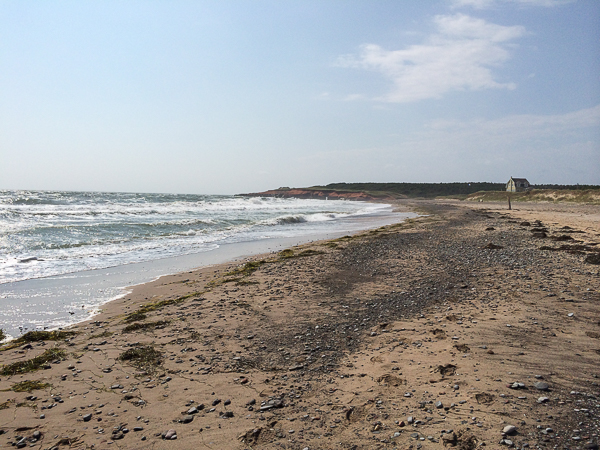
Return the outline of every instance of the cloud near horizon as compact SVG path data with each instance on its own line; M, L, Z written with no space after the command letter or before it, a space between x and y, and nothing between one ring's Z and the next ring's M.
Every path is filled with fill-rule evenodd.
M439 15L433 19L438 32L429 37L424 44L413 45L401 50L387 50L375 44L365 44L360 47L359 55L345 55L338 58L336 65L342 67L363 69L378 72L393 83L393 90L375 100L398 103L403 103L434 98L441 98L443 94L453 91L492 89L516 89L515 83L495 81L492 71L492 67L498 67L510 58L507 43L524 35L527 31L521 26L502 26L463 14Z

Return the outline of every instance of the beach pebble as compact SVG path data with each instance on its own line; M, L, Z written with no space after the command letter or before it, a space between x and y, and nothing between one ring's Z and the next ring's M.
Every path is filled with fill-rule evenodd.
M508 425L504 427L502 431L503 434L510 435L515 434L517 429L516 426L510 425Z
M82 418L84 422L90 421L92 418L92 414L85 414Z
M124 438L124 434L120 431L118 431L112 435L112 439L115 440L119 440Z
M539 397L537 400L538 403L545 403L549 401L549 398L547 397Z
M198 413L198 411L197 407L194 407L190 408L187 412L188 415L194 414Z
M456 441L457 439L456 434L453 432L449 433L445 433L441 438L445 445L447 444L445 443L452 443Z
M499 444L508 446L509 447L513 447L514 445L513 441L512 441L508 439L503 439L499 441Z
M443 403L441 401L437 401L435 404L435 406L438 410L439 409L443 408Z
M533 385L537 390L546 391L549 389L549 384L545 382L539 381L541 382L537 382Z
M177 434L175 430L173 429L171 429L167 431L162 433L162 438L166 440L173 440L177 438Z
M194 416L189 414L187 415L186 415L181 419L179 421L180 423L184 423L185 424L190 423L194 420Z

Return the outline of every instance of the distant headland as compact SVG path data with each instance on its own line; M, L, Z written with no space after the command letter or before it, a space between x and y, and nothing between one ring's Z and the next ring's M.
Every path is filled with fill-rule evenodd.
M341 199L371 201L381 201L408 198L450 198L463 200L504 201L510 196L514 201L570 201L586 203L600 203L600 185L558 185L554 184L538 185L531 185L530 189L524 192L506 192L506 183L478 182L454 182L452 183L332 183L327 185L297 188L283 187L261 192L240 194L240 196L255 197L299 198L312 199Z

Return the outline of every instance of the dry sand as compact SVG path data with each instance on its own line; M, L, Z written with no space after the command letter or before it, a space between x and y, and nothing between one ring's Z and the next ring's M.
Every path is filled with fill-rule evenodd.
M1 351L2 371L10 364L31 359L52 348L64 349L66 355L33 372L0 377L0 447L170 449L283 449L492 448L597 448L600 425L600 266L584 262L600 250L599 206L519 205L509 212L503 204L408 200L403 205L430 214L425 217L351 237L305 245L280 254L252 258L253 264L217 266L166 277L135 288L129 296L111 303L94 320L71 328L78 333L67 340L36 342ZM10 390L23 381L40 381L51 386L25 393ZM121 360L120 356L157 355L159 360ZM176 439L163 439L169 430L176 432ZM148 311L133 322L141 307Z

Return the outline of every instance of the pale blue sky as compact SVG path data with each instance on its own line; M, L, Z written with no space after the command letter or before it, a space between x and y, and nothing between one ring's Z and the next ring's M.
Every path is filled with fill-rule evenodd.
M46 189L194 193L239 193L284 186L304 186L334 182L400 182L505 181L511 176L526 177L533 183L600 184L600 2L596 0L389 0L107 1L0 1L0 189Z

